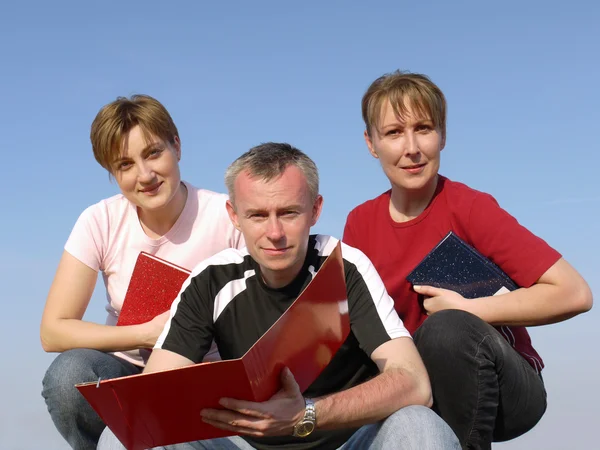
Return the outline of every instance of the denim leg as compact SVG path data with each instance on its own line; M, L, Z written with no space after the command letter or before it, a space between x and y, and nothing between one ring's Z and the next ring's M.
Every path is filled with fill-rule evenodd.
M95 449L100 435L105 427L104 423L85 399L74 386L78 383L95 381L99 378L108 379L140 373L141 369L130 363L110 354L90 349L74 349L62 353L57 356L48 369L42 383L42 395L45 399L51 417L58 431L73 449L80 450L90 450Z
M423 406L407 406L397 411L382 422L361 427L341 448L345 450L361 450L365 449L374 450L398 449L403 450L460 450L460 445L458 439L448 425L432 410Z
M546 409L546 393L541 378L535 371L510 345L495 328L470 313L458 310L444 310L431 315L415 333L414 340L428 371L432 386L434 401L434 409L447 422L457 435L464 449L491 449L492 441L512 439L528 431L539 421Z
M236 435L231 437L214 439L177 444L154 448L151 450L251 450L254 448L241 438ZM102 432L97 449L100 450L125 450L125 448L108 427Z
M395 449L408 450L460 450L460 443L448 425L435 413L430 409L423 406L408 406L396 412L380 423L365 426L359 429L340 449L347 450L362 450L366 449L379 450ZM234 435L233 437L185 443L154 448L153 450L250 450L254 448L241 438ZM98 445L98 450L126 450L109 428L105 428Z

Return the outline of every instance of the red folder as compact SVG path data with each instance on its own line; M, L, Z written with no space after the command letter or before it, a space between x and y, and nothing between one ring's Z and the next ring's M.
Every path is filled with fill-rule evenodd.
M190 275L190 271L146 252L141 252L138 256L117 323L118 326L140 324L150 321L156 316L170 309L172 303L177 296L183 283Z
M260 339L248 351L241 359L198 364L182 368L76 385L81 393L128 450L138 450L171 444L229 436L233 433L213 427L201 421L200 411L205 408L221 408L217 400L226 397L259 402L266 401L280 389L280 372L285 366L290 369L303 393L328 364L350 332L347 297L340 243L334 250L299 297Z

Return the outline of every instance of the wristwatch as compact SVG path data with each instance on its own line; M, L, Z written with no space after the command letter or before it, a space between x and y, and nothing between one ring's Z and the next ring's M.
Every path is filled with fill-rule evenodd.
M316 426L316 412L315 405L313 400L305 397L305 412L303 417L294 427L293 436L302 438L306 437L313 432Z

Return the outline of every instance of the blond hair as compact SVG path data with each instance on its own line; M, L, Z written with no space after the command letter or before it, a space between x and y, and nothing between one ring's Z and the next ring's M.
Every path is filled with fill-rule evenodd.
M415 114L431 120L434 126L440 130L443 140L446 135L446 112L447 108L445 96L439 88L426 75L407 72L397 70L377 78L369 87L362 98L362 115L368 135L372 134L373 129L378 129L381 117L382 108L386 100L389 100L396 115L400 117L406 116L409 106Z
M168 111L159 101L147 95L134 95L129 98L119 97L114 101L106 105L99 111L94 120L91 127L90 137L95 158L99 164L111 173L113 172L111 164L119 158L123 145L123 140L131 129L138 125L147 140L153 135L168 143L175 144L175 138L179 138L178 131Z

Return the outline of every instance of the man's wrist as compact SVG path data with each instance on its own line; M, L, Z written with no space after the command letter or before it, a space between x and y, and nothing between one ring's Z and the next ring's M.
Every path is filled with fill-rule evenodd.
M316 411L315 404L313 400L309 398L304 398L305 404L305 409L303 417L300 420L294 427L293 436L302 438L306 437L313 432L316 427L317 418L316 417Z

